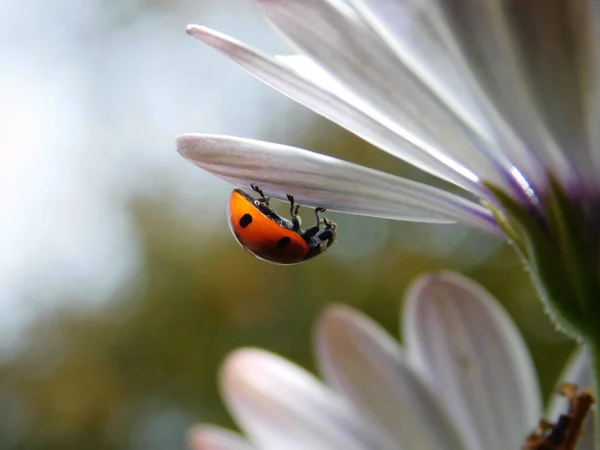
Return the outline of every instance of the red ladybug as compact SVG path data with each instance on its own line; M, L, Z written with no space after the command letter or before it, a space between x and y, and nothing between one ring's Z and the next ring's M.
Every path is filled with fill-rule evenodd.
M291 195L287 195L290 205L291 221L278 215L269 205L269 200L257 186L251 185L252 189L259 194L260 198L255 198L238 189L233 190L230 198L228 216L230 227L236 239L240 245L257 258L274 264L287 265L299 263L312 258L322 253L336 241L336 224L325 218L320 218L320 213L324 212L325 208L315 208L317 224L306 230L301 229L298 214L299 206L295 206L294 199ZM322 230L321 224L325 225Z

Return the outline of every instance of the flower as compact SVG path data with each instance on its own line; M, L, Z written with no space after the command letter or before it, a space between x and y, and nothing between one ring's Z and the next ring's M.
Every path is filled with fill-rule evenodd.
M247 438L214 426L201 425L190 431L189 442L193 450L287 449L336 449L503 450L520 448L529 432L537 425L542 413L539 388L532 361L522 338L512 321L493 297L473 281L452 273L439 273L421 277L408 291L403 314L404 349L381 327L359 312L344 306L331 306L319 319L316 329L316 355L323 382L290 362L266 351L251 348L236 350L225 361L220 378L222 394L230 411L238 424L247 434ZM585 387L590 381L589 356L582 348L576 353L561 377ZM591 420L577 449L586 450L593 448ZM566 409L559 399L554 399L550 408L553 420Z
M498 0L416 1L358 0L254 0L271 22L300 54L271 57L218 32L196 25L188 26L188 33L225 54L266 83L380 148L475 195L478 201L303 149L229 136L187 134L177 137L178 151L189 161L241 187L257 184L269 195L283 199L291 190L299 204L324 207L335 211L422 222L460 222L508 238L519 251L530 270L548 310L560 327L600 348L600 235L597 231L600 218L600 6L588 0L564 0L537 2Z
M190 134L177 137L178 151L191 162L243 188L258 184L266 194L283 200L290 190L299 204L323 207L335 211L422 222L460 222L505 238L514 245L527 267L551 318L559 328L586 343L591 353L595 385L600 389L600 102L600 4L587 0L524 1L504 0L422 0L254 0L272 24L299 53L275 58L204 26L190 25L188 33L218 50L271 86L385 151L459 187L476 200L302 149L236 137Z

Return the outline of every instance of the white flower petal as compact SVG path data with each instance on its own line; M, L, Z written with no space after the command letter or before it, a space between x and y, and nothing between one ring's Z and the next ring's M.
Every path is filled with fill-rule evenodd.
M322 373L334 388L344 393L361 413L372 420L372 428L381 429L380 433L388 435L403 449L436 450L464 449L456 430L440 404L429 389L409 366L396 342L377 324L361 314L348 308L339 306L328 310L319 320L317 340L317 354Z
M517 2L506 0L460 0L453 2L437 0L436 4L442 10L455 39L459 42L464 56L492 101L511 125L526 142L528 151L534 152L552 173L564 181L573 176L573 167L552 136L537 107L531 89L531 83L537 83L537 73L534 79L528 79L526 71L527 63L526 58L535 58L539 55L522 52L518 45L519 36L517 31L522 24L524 37L536 28L537 12L532 22L522 23L513 15L528 6L540 12L554 8L557 2L552 2L545 8L536 2ZM554 75L555 70L551 68L549 76Z
M220 51L261 80L303 105L354 133L379 148L423 170L482 196L489 195L477 182L479 178L470 171L454 161L442 152L407 132L400 126L363 104L333 79L306 57L295 55L291 58L279 57L279 61L223 34L207 28L191 24L188 28L189 34Z
M270 20L302 53L310 57L363 103L435 148L441 149L457 162L486 180L510 191L515 187L511 181L510 166L494 148L493 142L478 129L472 128L466 123L409 70L371 30L365 26L353 10L336 7L340 2L320 0L256 0Z
M237 433L212 425L200 425L193 428L188 434L188 447L192 450L254 450L250 443Z
M247 433L250 439L257 447L267 450L300 450L313 449L334 450L338 449L357 450L381 449L374 436L370 436L353 409L306 371L271 353L256 349L240 349L230 355L226 361L221 376L221 388L230 412Z
M499 146L492 151L504 154L512 161L533 185L541 187L546 183L545 175L538 162L501 117L469 69L468 65L460 53L456 42L442 20L438 10L432 2L416 2L412 0L351 0L351 2L373 29L389 46L402 61L460 117L481 134L493 136Z
M426 222L444 222L459 221L498 234L499 228L487 210L472 202L442 190L327 156L294 147L247 139L224 136L188 134L177 137L178 151L187 159L202 168L237 185L248 187L253 183L261 187L267 194L284 200L288 193L294 195L298 204L323 207L329 210L387 218Z
M591 8L589 23L593 24L590 34L590 45L594 53L590 57L593 61L594 67L589 69L594 75L588 79L590 92L586 102L587 114L587 128L590 135L591 149L594 173L600 173L600 126L597 125L600 123L600 4L597 2L588 2L588 6Z
M350 0L351 3L370 26L404 63L408 66L431 88L443 98L469 122L475 122L474 127L485 128L481 112L474 99L471 87L466 84L470 81L467 72L453 56L449 43L436 25L435 9L431 8L429 2L416 2L409 0L390 1L386 0Z
M596 65L596 48L593 34L597 33L598 5L596 1L582 0L560 0L550 1L543 6L536 2L518 2L503 0L498 2L502 7L518 53L527 56L520 60L533 99L548 129L563 150L567 159L574 163L579 172L579 176L597 185L597 174L592 163L588 126L598 128L598 123L588 123L588 113L599 76Z
M415 283L409 291L404 316L404 333L410 358L426 375L448 408L474 449L501 450L520 448L527 434L538 423L541 411L539 390L533 364L521 336L512 321L496 301L480 286L457 274L443 273L424 277Z
M576 384L580 389L591 388L593 384L589 351L586 347L581 347L571 356L559 378L556 388L556 392L564 382L568 382ZM585 421L584 426L584 433L579 442L577 450L594 450L594 443L595 423L592 416L598 412L592 412ZM549 420L555 421L561 413L566 413L568 409L568 400L561 395L555 394L551 399L548 416ZM598 411L596 406L595 411Z

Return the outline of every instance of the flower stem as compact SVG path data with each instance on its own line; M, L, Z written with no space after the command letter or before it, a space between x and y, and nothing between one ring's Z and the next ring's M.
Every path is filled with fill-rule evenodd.
M588 339L587 342L590 349L591 361L592 378L594 385L594 391L596 402L600 399L600 342L596 339ZM600 414L598 410L598 405L597 403L594 413L593 411L595 426L595 449L600 450Z

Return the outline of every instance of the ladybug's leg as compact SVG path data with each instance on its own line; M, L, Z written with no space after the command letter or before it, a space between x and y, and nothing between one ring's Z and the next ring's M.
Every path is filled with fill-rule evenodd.
M250 185L253 191L257 192L260 196L261 197L257 200L264 203L268 206L269 204L270 197L265 196L262 190L256 185L252 184Z
M324 217L323 218L323 223L325 224L325 228L328 229L335 229L337 225L328 219Z
M317 237L321 242L323 242L327 241L327 248L333 244L335 240L335 234L334 230L336 228L333 226L327 226ZM329 221L325 223L329 222L330 225L333 223Z
M327 219L325 219L321 218L320 213L321 213L327 210L326 209L321 207L317 207L314 211L315 212L316 220L316 225L306 230L302 235L305 238L311 238L315 236L320 230L320 225L322 221L326 221L323 223L328 223Z
M306 240L315 236L319 232L319 228L318 226L314 226L304 231L304 233L302 233L302 237Z
M292 220L294 231L299 232L301 228L300 219L298 215L299 208L300 206L299 205L295 205L294 197L290 194L286 194L287 198L290 203L290 213Z
M331 246L335 241L336 235L335 230L337 225L325 217L323 217L322 220L326 228L316 237L323 242L327 240L327 247ZM324 211L323 207L320 209ZM317 217L319 217L318 215L317 213Z
M317 207L314 212L315 212L317 228L319 226L323 220L327 220L328 219L321 218L320 213L322 213L326 211L326 209L321 207Z
M312 227L305 232L302 236L305 240L311 244L311 251L306 259L312 258L323 251L334 243L336 238L335 229L335 224L326 219L327 227L319 233L317 232L319 231L317 226ZM326 241L326 247L324 245Z

